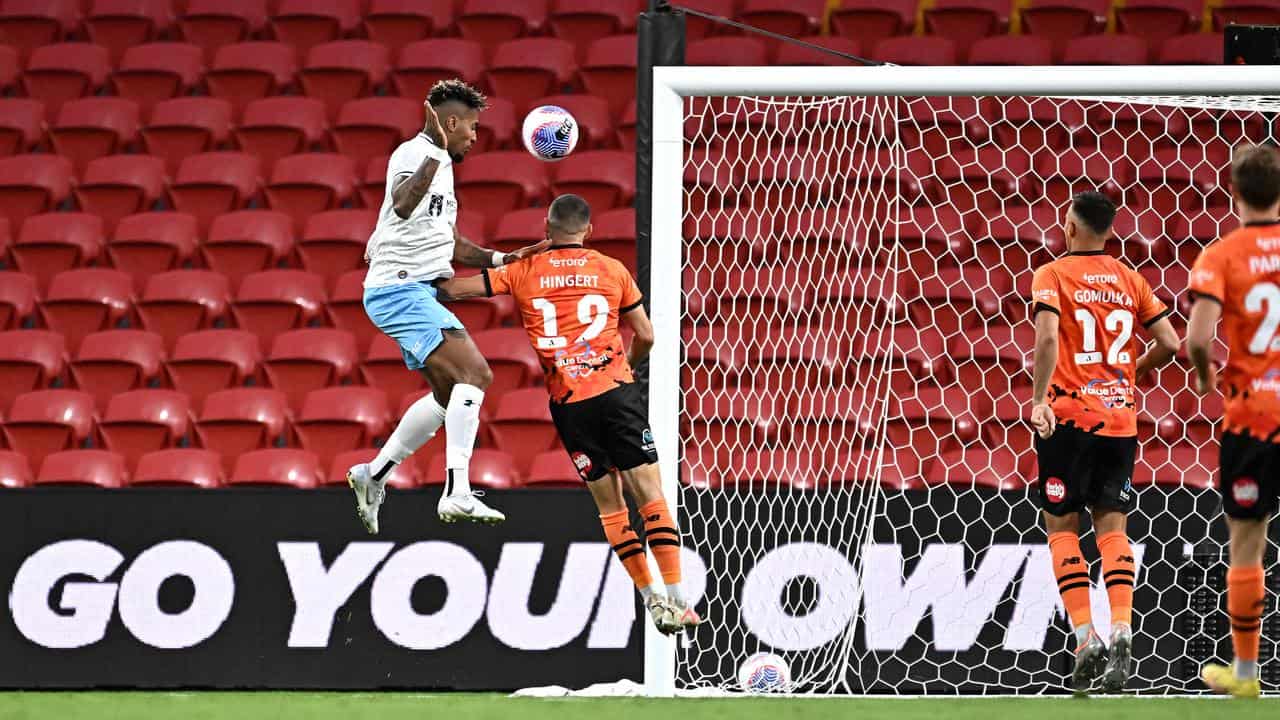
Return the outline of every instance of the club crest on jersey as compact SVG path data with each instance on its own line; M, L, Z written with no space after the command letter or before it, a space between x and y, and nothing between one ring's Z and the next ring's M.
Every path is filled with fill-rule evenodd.
M1239 477L1232 484L1231 490L1233 499L1237 505L1243 508L1248 508L1254 506L1257 502L1259 498L1259 485L1252 477Z
M1064 482L1060 478L1054 477L1049 477L1045 483L1045 495L1048 500L1055 503L1060 502L1066 497L1066 490Z

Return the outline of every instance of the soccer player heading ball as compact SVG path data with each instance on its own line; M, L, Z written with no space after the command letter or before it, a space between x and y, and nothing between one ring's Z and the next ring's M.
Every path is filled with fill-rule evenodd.
M619 261L582 246L592 233L590 207L579 195L561 195L548 208L546 232L552 246L547 251L473 277L453 279L439 286L445 300L508 294L518 303L521 318L546 374L551 413L560 438L597 505L605 535L638 588L657 628L669 634L701 622L681 596L680 542L678 529L662 493L655 446L640 388L634 381L632 367L646 356L653 345L653 331L635 281ZM629 523L623 488L637 504L644 523L645 540L641 540ZM662 574L666 592L652 588L645 549L646 541ZM627 353L617 327L623 318L636 333Z
M466 520L490 524L503 521L506 517L477 498L469 486L469 465L485 391L492 379L490 368L459 320L436 299L436 284L453 277L452 261L475 267L498 267L542 250L546 242L506 254L479 247L457 234L457 203L454 192L453 165L461 163L476 140L476 129L487 102L483 95L458 79L436 82L424 104L424 131L399 146L389 158L384 201L366 253L370 266L364 282L363 306L374 325L399 343L407 368L421 373L433 391L411 405L372 463L353 466L346 477L356 496L358 514L370 533L378 532L378 512L385 496L385 481L391 469L422 446L445 425L447 481L438 506L438 517L447 522Z
M1233 667L1207 664L1201 677L1212 690L1241 697L1255 697L1260 693L1258 665L1261 625L1265 599L1264 554L1267 542L1267 525L1280 500L1280 358L1280 174L1280 157L1274 147L1246 146L1237 150L1231 168L1232 194L1242 226L1204 249L1190 273L1190 291L1195 298L1188 327L1188 353L1196 372L1196 392L1205 396L1219 385L1210 352L1220 317L1229 357L1222 373L1222 390L1225 397L1220 449L1219 487L1230 538L1227 583L1227 608L1230 618L1235 659Z
M1075 631L1076 645L1072 685L1078 693L1088 692L1102 675L1104 690L1119 691L1128 679L1131 661L1132 598L1136 567L1126 533L1126 515L1135 505L1131 482L1137 448L1135 383L1173 358L1180 344L1165 307L1142 276L1105 252L1117 206L1102 193L1084 192L1074 197L1064 225L1068 254L1037 269L1031 289L1036 336L1031 417L1039 466L1038 491L1059 590ZM1091 618L1089 565L1082 556L1079 539L1081 510L1091 513L1111 608L1110 652L1101 640ZM1134 328L1139 323L1150 332L1156 344L1139 357Z

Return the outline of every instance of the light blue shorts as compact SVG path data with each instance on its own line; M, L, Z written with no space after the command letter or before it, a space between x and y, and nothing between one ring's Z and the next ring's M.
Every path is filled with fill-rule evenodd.
M363 305L370 320L384 333L397 341L401 349L406 366L413 371L422 368L426 359L443 341L442 331L446 329L465 329L456 316L438 301L436 288L427 283L417 282L366 289L363 296Z

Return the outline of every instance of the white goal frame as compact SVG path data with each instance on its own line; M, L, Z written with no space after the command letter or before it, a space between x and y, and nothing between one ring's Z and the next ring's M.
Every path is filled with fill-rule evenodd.
M878 66L874 67L658 67L653 70L651 277L650 299L655 345L650 357L649 412L663 478L663 491L674 512L678 512L681 319L682 238L685 98L692 96L1041 96L1073 97L1280 95L1280 69L1273 66L939 67ZM663 636L645 622L644 689L648 696L675 695L676 640Z

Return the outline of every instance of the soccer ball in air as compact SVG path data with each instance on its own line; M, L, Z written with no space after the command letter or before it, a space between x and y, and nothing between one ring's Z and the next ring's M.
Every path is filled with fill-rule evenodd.
M544 105L531 110L524 120L522 135L524 144L527 150L536 157L545 161L558 161L569 155L575 149L579 136L579 129L575 118L563 108L551 105Z
M774 654L761 652L748 657L740 666L738 673L739 686L742 691L749 693L769 693L789 691L791 679L788 665L782 658Z

